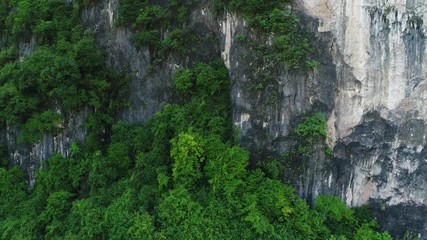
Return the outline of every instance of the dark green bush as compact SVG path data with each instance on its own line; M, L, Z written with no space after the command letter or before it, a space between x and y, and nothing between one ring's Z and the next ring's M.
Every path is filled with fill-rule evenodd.
M325 140L327 137L327 129L326 118L324 114L318 113L313 114L307 117L294 129L292 134L293 134L298 138L302 140L312 139L312 143L314 141Z
M191 33L187 28L188 16L188 9L193 5L192 1L162 1L155 3L148 1L120 0L118 25L132 27L136 32L133 40L137 46L149 46L154 52L154 57L158 59L163 59L172 52L185 53L190 46L191 40L193 37Z

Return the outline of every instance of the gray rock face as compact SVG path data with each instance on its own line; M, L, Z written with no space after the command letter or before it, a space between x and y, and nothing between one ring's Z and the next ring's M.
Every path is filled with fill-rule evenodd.
M82 16L85 27L92 30L97 41L105 51L107 59L107 65L113 68L126 73L130 75L132 79L130 86L130 94L129 99L132 105L123 111L119 117L122 120L136 122L144 122L151 118L156 112L160 111L166 103L174 102L174 98L170 90L170 85L173 74L178 69L185 67L194 62L201 61L207 61L218 58L219 52L219 45L216 33L217 26L211 12L206 7L205 1L201 1L191 13L189 27L191 31L204 38L193 48L199 50L190 56L184 56L172 54L160 63L156 62L152 54L147 47L141 47L137 48L132 42L133 32L126 28L118 26L115 23L118 17L119 0L106 0L100 2L93 6L84 10Z
M330 144L335 146L335 157L346 163L342 165L337 162L336 168L341 169L331 178L335 180L335 194L342 196L350 206L358 206L371 202L380 204L382 208L376 215L385 228L395 234L404 234L405 228L420 234L421 238L427 238L427 220L420 215L425 211L427 200L427 170L425 121L427 117L426 106L426 36L427 2L420 0L403 1L359 0L349 0L343 1L327 0L307 1L300 2L299 8L319 23L318 33L330 33L332 37L328 41L334 45L330 54L336 67L337 77L337 88L335 94L335 105L329 118Z
M319 151L313 154L305 171L292 179L300 195L311 199L320 194L332 194L340 196L352 207L370 203L381 204L382 208L377 208L376 216L385 229L396 235L403 235L407 229L427 239L427 221L420 215L427 205L427 169L425 121L427 117L426 104L426 51L425 23L427 19L427 2L420 0L405 1L355 0L338 1L332 0L308 0L297 3L303 22L320 40L316 47L321 61L320 67L312 73L290 72L282 68L275 78L275 82L270 83L258 92L247 86L256 80L256 68L253 58L242 58L250 50L234 39L237 34L251 35L241 18L228 14L221 23L223 36L223 58L230 71L231 78L233 82L231 96L233 104L233 116L235 124L241 131L241 144L250 148L254 156L266 158L289 148L288 133L298 116L308 111L322 111L328 115L328 142L334 149L334 160L328 161ZM401 216L393 219L395 215Z
M234 123L240 130L241 144L250 148L255 152L259 150L277 152L287 149L287 137L290 129L290 125L294 119L309 110L316 111L331 112L334 106L334 102L336 71L331 59L323 49L330 49L328 43L319 42L316 48L320 49L319 55L324 55L319 60L322 67L312 72L307 72L303 70L287 70L283 64L277 63L273 67L259 64L255 51L252 47L238 40L238 36L246 35L262 44L269 41L269 36L258 36L248 28L243 20L235 15L227 14L219 23L222 29L222 57L230 72L230 77L232 82L231 97L233 105L233 115ZM259 79L263 77L267 79Z
M87 135L84 127L84 123L88 113L86 110L79 113L66 113L65 115L67 120L62 123L63 130L59 134L55 134L46 133L41 141L36 144L19 143L18 140L19 130L11 126L7 126L3 134L12 163L20 166L28 173L28 184L33 187L35 180L35 171L45 166L47 159L54 153L59 153L64 156L68 156L68 149L72 142L83 142Z
M295 7L301 16L301 21L313 34L317 58L321 64L315 71L289 70L281 64L273 66L258 65L255 50L237 38L243 35L262 43L271 44L271 37L254 34L240 16L229 13L216 18L206 1L201 1L191 14L190 29L206 39L194 47L198 50L190 57L171 55L159 65L153 66L151 52L146 48L136 48L131 41L133 33L128 29L115 26L114 22L118 16L118 0L103 0L82 12L82 18L86 27L92 30L98 42L105 51L108 65L131 76L130 107L124 110L117 119L143 123L150 118L167 103L175 101L170 89L171 78L175 71L196 61L208 61L221 56L230 72L234 124L240 131L240 144L251 149L251 154L258 159L274 158L280 153L289 149L292 143L288 136L289 132L303 114L312 111L325 113L328 118L328 144L334 148L334 158L328 161L320 146L308 161L307 169L290 179L300 195L311 200L319 194L334 194L344 199L349 206L358 206L369 203L373 204L376 216L385 229L396 235L403 235L407 228L427 240L427 219L423 217L427 210L427 159L426 136L427 102L426 40L427 4L424 0L300 0ZM84 111L69 117L64 131L56 136L46 135L41 143L31 146L16 144L17 130L9 127L0 134L5 136L13 162L24 167L34 182L34 172L54 151L66 155L71 141L83 141L86 135L82 125L88 113ZM268 81L260 82L260 76L265 76L269 69L275 69ZM33 46L29 43L22 45L21 54L25 55Z
M121 117L123 120L134 121L146 121L168 101L169 97L169 81L173 67L169 69L164 69L150 77L149 70L151 62L150 53L148 48L137 48L132 44L132 40L133 33L128 29L115 26L115 21L118 17L119 0L108 0L101 1L95 5L83 10L82 15L84 26L92 31L98 43L105 51L107 64L113 68L125 72L131 76L132 80L130 87L130 99L133 107L124 111Z

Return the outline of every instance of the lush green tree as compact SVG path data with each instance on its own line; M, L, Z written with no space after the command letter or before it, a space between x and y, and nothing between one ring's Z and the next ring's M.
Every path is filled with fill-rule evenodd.
M70 193L64 191L55 192L51 193L47 199L47 204L44 210L43 210L38 218L39 223L44 230L42 230L45 237L49 239L55 236L62 236L65 232L67 228L65 221L68 215L68 213L71 207L71 203L70 198L74 195Z
M345 203L340 200L339 198L331 196L320 196L316 198L315 204L315 208L324 219L325 223L334 235L338 236L343 235L350 239L357 226L357 220L354 216L354 211L346 207Z
M16 166L9 170L4 168L0 168L0 185L1 189L0 194L0 218L5 218L9 215L19 210L19 206L27 197L25 190L26 186L25 177L24 173Z
M374 230L376 226L376 224L375 223L371 223L367 224L365 223L358 229L354 237L355 240L390 240L394 239L386 232L384 233L380 233Z
M206 175L214 193L218 192L229 193L233 191L237 187L242 184L247 174L247 168L249 156L247 151L241 148L234 146L229 146L228 144L224 144L218 136L214 135L208 138L208 144L206 146L207 163L205 167Z
M87 198L79 200L73 202L70 214L68 217L70 225L68 228L68 235L75 236L80 239L106 239L106 235L108 232L105 226L104 217L105 208L96 204L95 200L92 198Z
M133 232L133 236L139 231L140 233L144 233L144 231L137 227L142 227L140 222L134 223L136 218L135 209L136 206L135 201L136 200L134 191L133 189L129 189L120 196L113 201L107 208L104 214L105 224L106 228L108 231L108 239L129 239ZM130 230L132 226L136 225L136 229Z
M157 214L161 223L159 231L156 235L156 239L202 239L204 235L204 228L203 207L195 200L193 198L183 186L178 186L165 195L163 199L159 203L156 209Z
M205 159L204 156L204 143L198 135L189 133L182 133L172 140L171 156L174 160L173 173L174 180L176 184L182 184L188 186L196 185L194 184L203 177L202 172L201 166Z
M148 240L152 240L156 238L154 238L155 229L154 222L154 218L146 212L142 211L141 213L139 212L134 216L133 221L133 225L128 228L128 235L130 239L141 239L142 235L143 237Z

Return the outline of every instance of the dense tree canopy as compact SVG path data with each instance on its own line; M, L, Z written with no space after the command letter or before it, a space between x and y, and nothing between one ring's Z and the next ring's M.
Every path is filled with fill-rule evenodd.
M38 172L34 190L26 191L24 175L15 167L8 170L3 168L0 172L2 207L1 211L0 232L3 238L92 239L326 239L391 239L388 235L375 232L375 222L355 213L356 210L346 208L344 203L334 197L323 196L318 198L313 209L295 195L292 187L285 185L278 179L268 177L259 169L248 169L248 151L233 144L230 121L224 121L228 104L228 84L225 66L218 62L211 64L197 64L192 68L178 72L173 85L186 97L181 105L168 105L149 122L143 126L120 123L114 126L111 141L106 148L97 151L75 144L70 147L71 156L67 158L55 154L49 161L49 167ZM211 111L213 104L221 104L218 111Z

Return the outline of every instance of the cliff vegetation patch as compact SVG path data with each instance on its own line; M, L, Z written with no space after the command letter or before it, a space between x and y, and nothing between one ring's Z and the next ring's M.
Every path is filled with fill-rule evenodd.
M313 51L308 35L301 27L298 17L292 11L291 4L291 0L284 1L270 0L263 0L259 1L255 0L250 1L234 0L216 0L218 5L223 7L228 10L242 15L248 23L250 27L261 32L272 36L270 46L263 51L263 58L278 63L284 63L293 70L302 66L311 69L317 67L317 62L307 58Z
M1 1L1 9L4 13L0 15L0 76L0 121L21 128L19 141L33 143L41 140L45 132L54 132L62 128L63 124L64 114L71 114L86 107L97 113L97 123L107 124L111 123L106 116L117 110L124 103L119 96L125 92L127 81L126 77L106 68L102 51L97 46L90 32L84 31L79 19L79 2L71 3L60 0L21 0L19 1Z
M197 40L197 36L191 33L187 27L189 19L189 12L195 3L191 0L170 0L166 1L130 0L120 0L119 17L116 25L129 27L135 31L135 35L133 39L134 43L138 46L149 46L155 59L160 61L167 57L170 52L187 53L191 47L191 43Z

